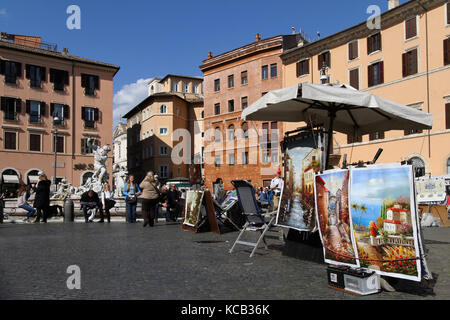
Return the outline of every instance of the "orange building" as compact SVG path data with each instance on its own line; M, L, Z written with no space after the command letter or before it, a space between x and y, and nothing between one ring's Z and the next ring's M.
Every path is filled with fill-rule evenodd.
M36 181L38 172L42 170L47 174L49 179L61 180L66 179L68 183L78 186L93 174L93 160L92 151L87 146L87 138L92 137L98 145L112 144L112 131L113 79L120 67L113 65L70 55L67 49L58 52L55 45L44 44L39 37L18 36L2 33L0 37L0 93L1 101L0 124L0 183L3 190L15 190L20 180L27 184ZM56 169L56 177L54 177L54 167L55 147L57 152ZM112 154L107 171L112 172ZM59 121L54 121L55 115Z
M321 69L325 61L327 67L328 83L348 83L357 89L430 113L434 115L433 129L429 131L401 131L378 132L365 136L346 136L337 132L334 143L334 154L347 154L350 162L371 160L379 148L385 149L378 162L399 162L403 160L411 160L422 173L431 173L436 176L450 174L450 4L444 0L430 0L410 1L398 6L399 1L389 0L390 9L381 15L381 29L370 29L365 22L327 37L300 47L284 51L281 55L283 63L283 87L305 82L320 83ZM299 125L284 123L285 130Z
M204 75L204 92L205 136L205 185L211 188L217 178L222 178L226 189L232 189L231 181L237 179L244 179L250 181L258 186L268 185L279 167L281 158L279 143L283 135L277 122L271 122L241 121L241 111L259 99L267 92L282 88L283 71L280 56L282 51L296 46L303 41L299 34L276 36L262 40L258 33L255 42L216 56L210 54L200 67ZM272 130L278 134L271 135Z

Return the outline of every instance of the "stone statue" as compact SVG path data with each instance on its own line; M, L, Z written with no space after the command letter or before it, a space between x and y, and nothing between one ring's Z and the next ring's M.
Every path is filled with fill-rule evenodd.
M128 173L127 169L116 164L114 167L113 172L115 183L114 197L119 198L123 196L122 191L124 187Z
M101 148L98 146L93 144L91 138L88 138L87 143L88 147L92 148L94 155L94 166L95 172L91 180L95 180L100 183L106 182L105 175L107 171L106 166L106 162L108 158L107 154L111 151L111 149L109 145L105 145L105 146Z

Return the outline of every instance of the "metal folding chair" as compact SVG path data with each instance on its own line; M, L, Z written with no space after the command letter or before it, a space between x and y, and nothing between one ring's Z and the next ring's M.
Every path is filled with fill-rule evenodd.
M239 205L240 205L246 220L246 222L240 233L229 252L231 255L237 244L241 245L253 247L250 257L252 258L262 241L266 250L268 250L266 239L266 234L271 228L275 227L276 212L268 212L264 214L255 197L255 191L253 187L249 182L243 180L231 181L237 192ZM240 240L246 232L260 232L260 236L256 242L244 241Z

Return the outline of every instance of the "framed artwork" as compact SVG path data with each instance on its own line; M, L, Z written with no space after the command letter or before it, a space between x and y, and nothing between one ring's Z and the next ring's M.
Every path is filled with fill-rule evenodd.
M191 191L187 191L186 197L185 210L185 218L183 224L193 227L197 226L198 222L200 221L201 215L201 210L204 193L203 191L193 191L189 190Z

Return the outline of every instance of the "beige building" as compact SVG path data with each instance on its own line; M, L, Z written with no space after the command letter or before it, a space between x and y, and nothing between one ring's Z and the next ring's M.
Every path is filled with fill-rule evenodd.
M450 4L444 0L430 0L410 1L398 6L398 1L391 1L389 3L391 9L381 15L381 30L370 29L365 22L317 41L306 44L302 47L284 51L281 57L283 64L283 87L305 82L320 83L321 71L324 61L327 66L328 81L332 83L348 83L356 88L405 105L425 111L434 115L433 129L429 131L397 131L379 132L364 136L346 136L342 134L335 134L334 154L348 154L348 161L371 160L379 148L385 149L378 162L398 162L404 160L410 160L425 173L431 173L436 176L450 174ZM291 128L299 125L284 123L285 128Z
M149 84L149 92L154 92L124 116L127 120L128 134L128 169L130 174L134 174L138 179L142 179L148 171L153 171L158 174L161 180L180 177L189 178L189 168L188 161L192 161L195 154L201 159L202 147L203 117L203 99L202 78L177 75L168 75L158 81L158 87L153 80ZM172 136L178 129L182 129L189 137L190 151L188 155L181 152L180 156L188 159L179 164L171 159L173 151L182 140ZM153 84L155 91L150 91Z
M93 174L93 158L92 151L87 144L87 138L93 138L98 145L112 145L112 134L113 80L120 67L113 65L70 55L67 49L58 52L55 45L46 44L38 37L21 36L2 33L0 37L0 93L1 101L0 124L0 183L3 190L16 190L20 180L27 184L36 181L38 171L44 171L50 179L60 180L66 179L68 183L78 186ZM108 172L112 171L112 154L108 164ZM56 177L54 173L55 150L57 155L56 162Z

